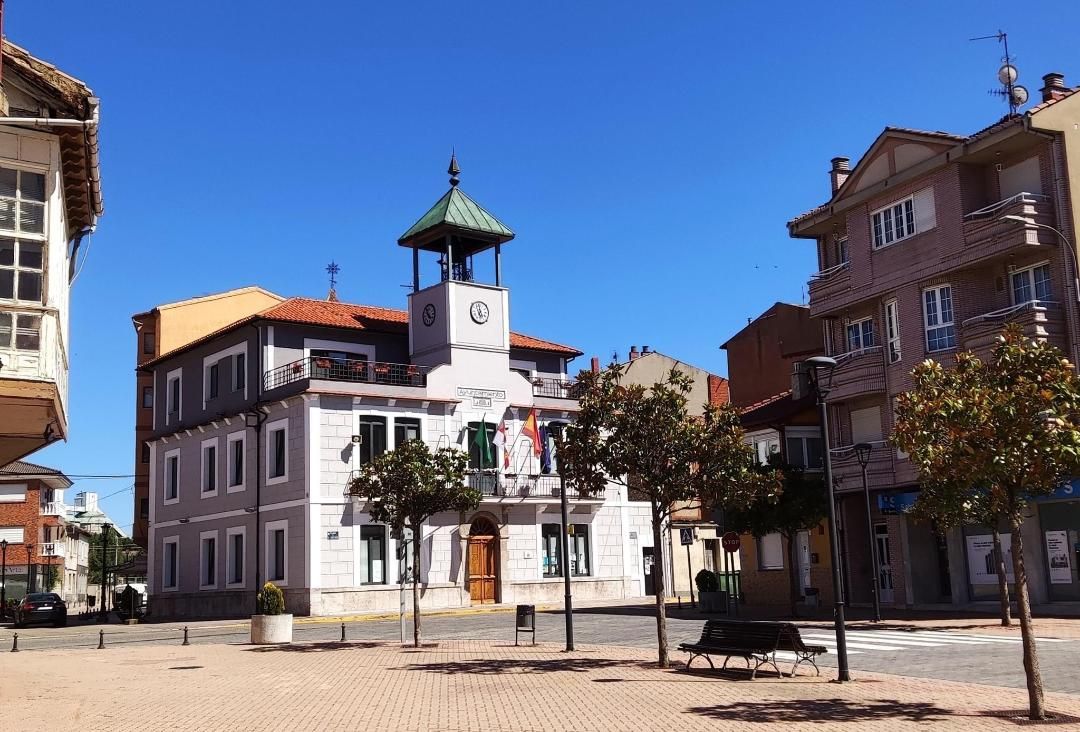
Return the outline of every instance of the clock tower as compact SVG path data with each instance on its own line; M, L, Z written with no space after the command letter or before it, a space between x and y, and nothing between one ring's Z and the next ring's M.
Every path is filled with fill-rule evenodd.
M501 246L514 238L514 233L460 189L458 164L454 155L449 166L450 188L398 241L399 245L412 249L413 290L409 297L409 343L411 362L431 366L447 364L486 372L509 369L509 331L508 292L501 283ZM490 251L494 257L494 285L477 282L474 276L474 258ZM437 283L421 288L421 257L437 255L440 277Z

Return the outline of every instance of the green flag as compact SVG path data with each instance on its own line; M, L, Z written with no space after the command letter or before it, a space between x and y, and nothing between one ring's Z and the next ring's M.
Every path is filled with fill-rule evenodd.
M472 443L478 448L480 460L480 469L490 466L494 467L494 460L490 443L485 415L481 420L479 428Z

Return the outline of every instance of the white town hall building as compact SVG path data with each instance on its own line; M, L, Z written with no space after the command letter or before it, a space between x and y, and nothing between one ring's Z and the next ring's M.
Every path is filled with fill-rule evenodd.
M570 495L570 561L559 557L560 489L557 454L546 470L520 432L531 412L541 426L573 421L577 408L567 363L582 354L576 349L510 331L509 292L502 286L501 247L515 235L459 189L456 162L451 161L451 188L398 242L413 253L413 286L406 311L337 302L292 298L142 365L154 376L154 431L151 441L149 561L153 614L168 617L249 615L258 585L269 579L284 589L288 610L300 614L331 614L398 608L398 584L408 572L399 539L370 519L364 500L345 495L348 479L362 464L404 440L422 437L432 448L450 445L471 452L469 480L482 489L484 499L474 512L439 514L423 526L420 574L424 607L455 607L481 603L559 602L563 594L562 573L569 568L575 599L642 597L653 555L648 504L628 500L626 488L613 484L595 499ZM508 457L497 447L493 466L484 463L474 440L483 423L492 435L500 422L506 426ZM474 280L473 261L478 255L494 256L494 285ZM438 282L421 287L421 265L438 257Z

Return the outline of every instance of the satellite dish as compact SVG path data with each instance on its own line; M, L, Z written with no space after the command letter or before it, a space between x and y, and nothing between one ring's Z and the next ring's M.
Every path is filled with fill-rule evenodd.
M1012 103L1016 106L1020 106L1026 103L1029 98L1029 94L1026 88L1022 86L1012 86Z
M1009 63L1005 63L998 69L998 79L1002 84L1007 86L1015 83L1018 77L1018 72L1016 68Z

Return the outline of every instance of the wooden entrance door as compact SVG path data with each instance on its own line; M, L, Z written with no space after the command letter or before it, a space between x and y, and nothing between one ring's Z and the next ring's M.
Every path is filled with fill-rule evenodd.
M469 590L472 604L490 604L496 602L497 584L497 562L498 538L492 525L484 520L479 520L473 524L468 542Z

